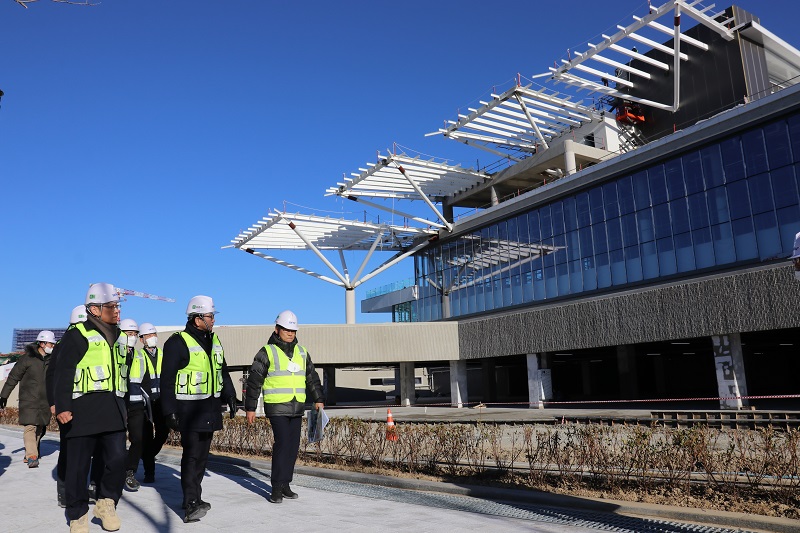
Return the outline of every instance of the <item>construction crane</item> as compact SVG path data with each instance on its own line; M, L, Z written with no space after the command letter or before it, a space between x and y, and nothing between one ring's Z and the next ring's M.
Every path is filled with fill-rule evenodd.
M118 287L115 287L118 294L121 298L124 296L133 296L145 298L153 300L171 302L175 303L175 299L162 296L154 295L138 291L131 290Z

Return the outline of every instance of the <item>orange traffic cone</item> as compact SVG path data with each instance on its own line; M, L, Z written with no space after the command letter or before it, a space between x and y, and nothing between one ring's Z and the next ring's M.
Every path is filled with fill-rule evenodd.
M386 440L391 441L397 441L398 437L395 425L392 414L390 409L387 409L386 436Z

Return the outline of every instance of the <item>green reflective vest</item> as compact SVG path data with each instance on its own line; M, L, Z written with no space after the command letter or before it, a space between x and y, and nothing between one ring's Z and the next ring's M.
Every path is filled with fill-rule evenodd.
M141 384L146 371L150 376L152 381L155 377L155 370L149 357L143 350L135 350L132 359L129 375L129 402L139 402L144 401Z
M208 398L212 396L220 397L222 389L222 366L224 359L224 352L217 335L213 332L212 343L212 356L210 357L191 335L185 332L178 333L186 344L189 352L190 360L188 364L177 372L175 390L177 400L199 400Z
M84 323L79 323L74 326L87 339L88 349L76 367L72 398L77 398L85 394L95 392L115 392L117 396L124 397L127 390L128 367L126 361L126 346L124 334L119 337L111 348L103 336L97 331L93 329L87 330Z
M264 347L269 360L268 372L262 388L264 403L284 403L296 398L298 402L304 403L306 398L306 366L307 352L305 348L299 345L295 345L293 355L291 359L278 347L269 343Z

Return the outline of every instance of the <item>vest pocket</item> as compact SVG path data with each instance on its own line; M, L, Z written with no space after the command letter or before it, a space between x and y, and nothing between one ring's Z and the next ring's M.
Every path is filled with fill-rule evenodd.
M84 374L86 388L85 391L96 391L111 390L110 384L111 374L111 368L105 365L97 365L86 368Z

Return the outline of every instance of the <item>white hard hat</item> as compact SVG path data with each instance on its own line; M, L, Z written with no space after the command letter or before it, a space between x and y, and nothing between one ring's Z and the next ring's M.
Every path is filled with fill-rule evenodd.
M189 316L200 314L217 313L214 306L213 299L210 297L202 295L198 295L191 298L187 306L186 314Z
M119 295L112 284L104 283L96 283L91 285L87 293L85 303L86 305L95 304L103 304L111 302L119 302Z
M795 259L800 257L800 232L798 232L795 237L794 247L793 250L793 255L789 258L791 259Z
M85 305L77 305L72 311L70 317L70 324L76 324L80 322L84 322L87 317L87 313Z
M139 336L143 336L149 334L153 334L157 333L156 329L154 325L150 323L142 323L139 327Z
M125 331L139 331L139 328L135 320L127 318L121 320L119 326L120 330Z
M290 310L285 310L280 313L276 318L275 323L285 329L296 331L298 328L298 323L296 315Z
M54 333L49 330L44 330L39 333L37 337L36 342L45 342L54 343L56 342Z

